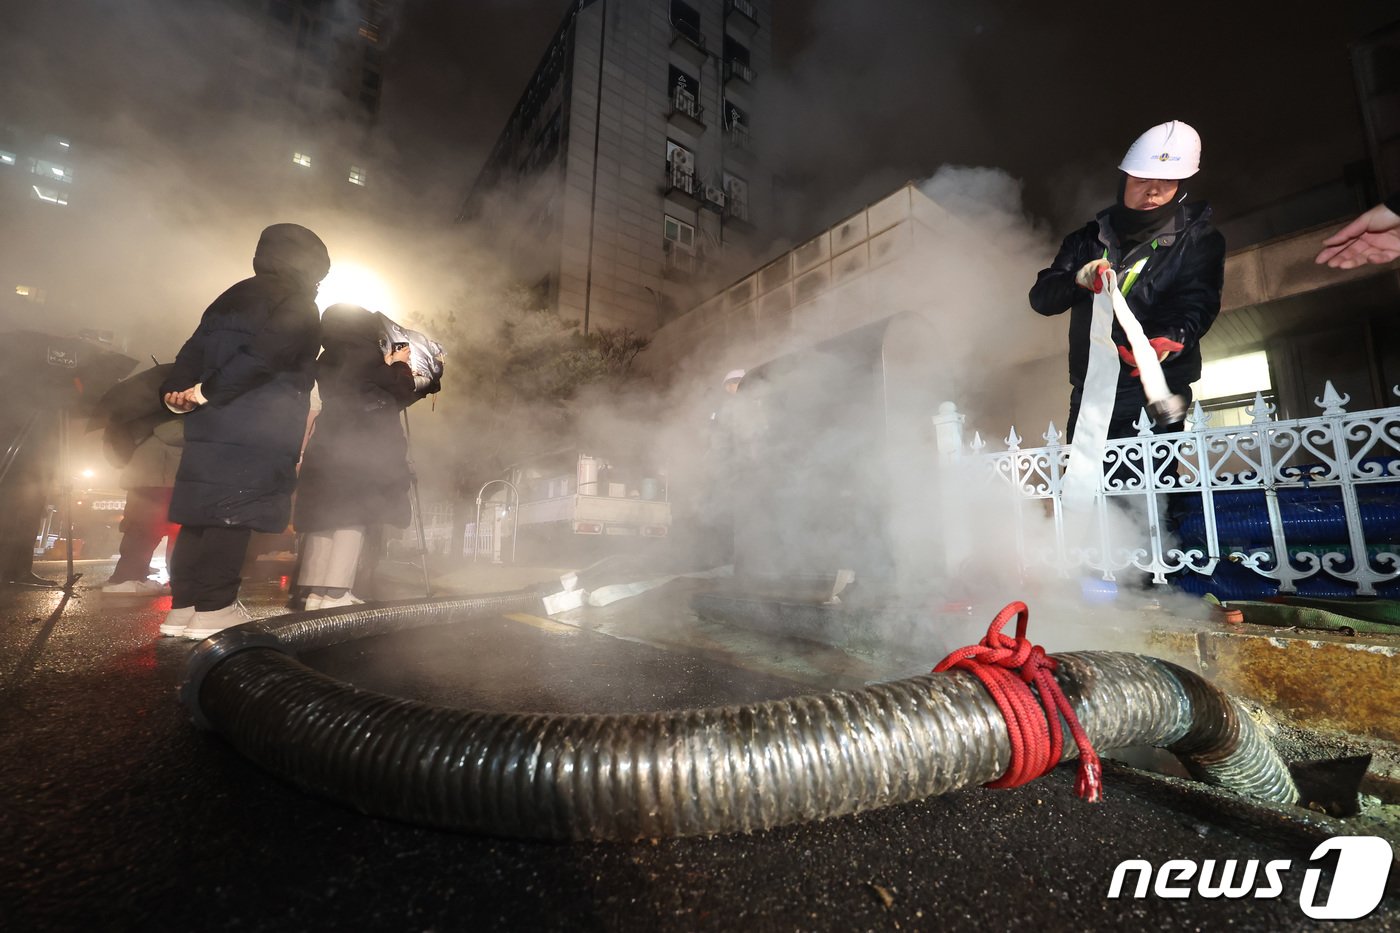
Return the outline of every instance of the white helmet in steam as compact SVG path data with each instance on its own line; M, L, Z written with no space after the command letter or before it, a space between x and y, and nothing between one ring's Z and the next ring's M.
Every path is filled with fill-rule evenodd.
M1196 129L1181 121L1170 121L1154 126L1145 132L1131 145L1119 167L1121 171L1136 178L1178 180L1188 178L1198 173L1201 153L1201 139Z

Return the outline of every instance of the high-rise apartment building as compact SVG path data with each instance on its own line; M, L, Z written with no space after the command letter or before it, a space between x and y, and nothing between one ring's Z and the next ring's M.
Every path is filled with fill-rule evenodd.
M374 172L370 164L370 139L379 113L384 76L384 48L392 25L386 0L234 0L248 11L253 34L233 49L230 105L262 114L288 173L323 200L328 194L349 197L372 184Z
M94 326L118 330L109 287L98 287L91 270L99 265L89 254L75 255L74 242L92 243L91 229L113 222L114 188L151 186L150 177L130 170L160 164L192 190L245 204L250 191L279 207L338 205L369 210L380 171L373 161L373 137L383 86L383 49L390 27L388 4L382 0L229 0L171 13L173 35L218 35L218 45L153 48L151 58L169 70L183 69L177 90L164 87L160 68L134 69L129 84L111 88L113 99L143 101L130 124L150 127L144 136L112 131L125 122L49 105L44 93L19 93L0 104L0 215L7 221L0 233L0 329L24 327L64 330ZM93 96L102 90L56 68L34 79L34 85L63 97ZM149 191L150 197L169 203L186 193L176 182ZM109 12L114 22L128 16L118 7ZM63 37L41 34L37 40L59 42Z
M458 220L498 224L519 243L520 274L565 318L579 321L583 330L624 327L646 334L688 307L705 288L749 264L769 239L771 178L753 149L753 136L764 131L752 118L770 58L772 17L770 0L579 0L569 10L461 208Z

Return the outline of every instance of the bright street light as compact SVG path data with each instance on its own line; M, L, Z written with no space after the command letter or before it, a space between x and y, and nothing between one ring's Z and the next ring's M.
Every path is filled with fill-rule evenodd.
M331 305L344 302L362 306L372 311L382 312L392 317L398 313L397 304L388 286L378 274L363 266L352 262L338 262L333 264L328 274L319 287L317 305L322 312Z

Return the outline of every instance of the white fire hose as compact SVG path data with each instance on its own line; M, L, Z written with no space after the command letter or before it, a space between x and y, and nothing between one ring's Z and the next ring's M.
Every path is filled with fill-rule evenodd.
M1071 511L1086 510L1095 497L1103 470L1104 450L1117 392L1120 358L1112 337L1112 324L1115 317L1124 331L1137 364L1149 411L1159 423L1176 423L1186 415L1184 398L1169 391L1157 354L1119 289L1116 272L1108 268L1102 272L1105 287L1094 297L1088 362L1062 496L1066 508Z

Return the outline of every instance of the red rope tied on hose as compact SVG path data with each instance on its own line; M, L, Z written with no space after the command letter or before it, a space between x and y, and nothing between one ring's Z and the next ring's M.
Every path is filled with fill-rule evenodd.
M1007 723L1012 756L1005 774L984 786L991 788L1016 787L1049 773L1059 763L1064 745L1059 718L1062 714L1079 749L1079 769L1075 792L1090 803L1102 800L1102 765L1088 737L1052 674L1059 664L1025 637L1029 614L1028 606L1019 601L1008 604L993 620L982 642L950 652L933 670L934 674L961 667L975 675L989 691ZM1016 638L1005 635L1001 630L1013 615L1017 617Z

